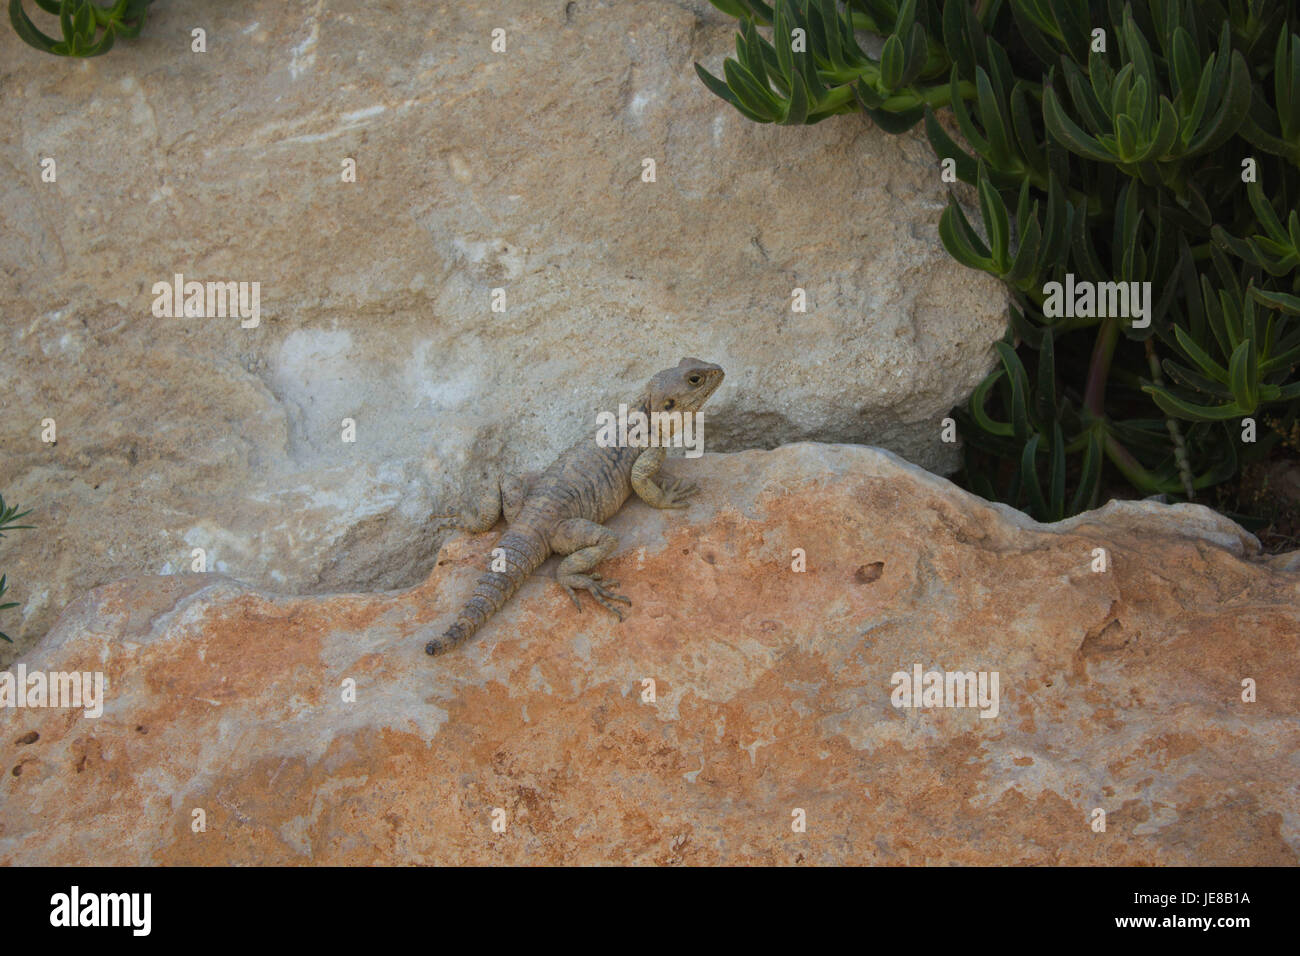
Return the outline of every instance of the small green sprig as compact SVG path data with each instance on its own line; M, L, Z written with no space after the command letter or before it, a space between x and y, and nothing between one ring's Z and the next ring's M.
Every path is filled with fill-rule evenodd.
M38 8L59 17L63 39L57 39L46 34L35 25L25 11L22 0L9 0L9 16L14 30L24 42L42 51L62 56L79 57L97 56L107 52L118 37L132 38L138 35L143 25L151 0L116 0L107 8L87 0L33 0Z
M757 0L713 0L714 5L741 20L741 30L736 38L737 58L724 61L722 79L696 64L697 73L708 88L753 121L793 125L817 123L833 115L862 110L890 132L901 132L920 122L926 108L946 106L955 95L972 96L975 88L966 80L948 84L951 63L942 46L928 40L927 6L919 10L916 1L871 0L857 9L840 10L834 0L812 0L801 5L779 2L772 6ZM878 59L867 55L858 44L853 31L887 22L891 25ZM757 24L773 26L775 43L757 32Z
M15 506L7 506L2 495L0 495L0 538L5 536L4 532L8 531L29 529L34 526L19 525L15 523L31 512L30 510L19 512ZM7 583L6 576L0 574L0 598L2 598L7 589ZM0 610L4 610L18 606L18 602L0 603ZM0 631L0 638L7 642L12 643L12 639L6 634Z

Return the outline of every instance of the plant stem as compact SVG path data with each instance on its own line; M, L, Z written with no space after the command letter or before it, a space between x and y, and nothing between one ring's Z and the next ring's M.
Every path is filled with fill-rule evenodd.
M1166 415L1165 424L1173 443L1175 459L1184 490L1189 501L1194 500L1194 479L1180 427L1174 418ZM1153 380L1155 384L1163 386L1164 382L1158 358L1155 352L1153 338L1147 338L1144 343L1147 357Z
M953 97L952 84L947 83L917 91L915 87L908 88L907 92L887 98L881 107L892 112L899 112L923 104L929 105L934 110L950 105ZM975 85L965 80L958 82L956 93L963 99L974 99L976 95Z
M1176 483L1162 482L1150 473L1110 432L1106 431L1104 441L1104 447L1107 457L1134 487L1148 494L1167 493L1179 490Z

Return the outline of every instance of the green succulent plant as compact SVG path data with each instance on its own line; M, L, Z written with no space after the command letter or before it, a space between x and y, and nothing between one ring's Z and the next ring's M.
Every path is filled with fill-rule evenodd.
M5 536L4 532L14 530L29 529L33 527L14 524L31 511L18 512L15 506L6 506L2 495L0 497L0 538ZM7 579L5 575L0 575L0 600L7 589ZM0 610L4 610L18 606L18 602L0 603ZM12 639L6 634L0 631L0 638L7 642L12 643Z
M36 26L25 11L22 0L9 0L9 16L14 30L23 41L36 48L55 55L85 57L101 55L111 49L117 37L133 38L138 35L143 25L151 0L114 0L108 8L87 0L33 0L38 8L59 17L62 39L49 36Z
M808 124L859 110L889 133L921 125L937 157L976 192L980 222L974 225L952 193L937 226L940 239L953 259L1002 279L1012 299L1006 338L996 346L998 364L956 415L964 444L964 478L971 490L1053 521L1096 505L1110 470L1141 493L1187 498L1233 477L1245 462L1263 456L1296 419L1300 401L1300 216L1300 10L1276 0L1093 0L849 0L710 0L739 21L735 58L725 60L721 79L695 64L704 85L754 122ZM1077 281L1111 293L1151 289L1141 321L1095 307L1061 315L1048 288ZM935 112L947 106L964 143L948 133ZM1244 418L1258 420L1257 440L1251 442Z

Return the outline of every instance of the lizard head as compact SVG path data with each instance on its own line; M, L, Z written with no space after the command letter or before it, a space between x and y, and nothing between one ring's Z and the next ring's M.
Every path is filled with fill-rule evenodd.
M720 366L691 358L683 358L676 367L660 371L649 381L647 388L650 412L661 411L691 413L699 410L722 382L725 373Z

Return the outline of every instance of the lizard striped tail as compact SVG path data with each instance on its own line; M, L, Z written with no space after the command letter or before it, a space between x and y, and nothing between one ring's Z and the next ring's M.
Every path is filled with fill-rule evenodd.
M432 640L425 646L428 655L438 655L458 647L475 634L491 615L499 611L524 582L545 560L549 554L549 547L537 535L509 529L498 542L497 547L503 549L507 570L503 572L487 571L478 579L472 595L462 609L455 622L439 639Z

